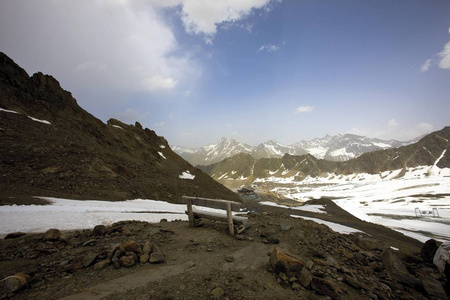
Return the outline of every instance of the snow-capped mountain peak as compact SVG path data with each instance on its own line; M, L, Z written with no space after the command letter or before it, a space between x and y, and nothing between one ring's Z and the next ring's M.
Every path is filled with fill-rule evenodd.
M226 137L221 138L217 143L208 145L197 149L188 148L180 146L174 146L172 149L192 164L195 165L209 165L240 153L250 154L257 159L264 158L283 157L285 154L296 155L310 154L317 158L335 161L345 161L359 156L364 153L379 150L398 147L410 144L414 141L406 142L402 142L394 140L389 141L350 134L339 134L334 136L328 135L322 138L316 138L309 141L301 141L291 145L284 145L274 140L270 140L256 146L251 146Z

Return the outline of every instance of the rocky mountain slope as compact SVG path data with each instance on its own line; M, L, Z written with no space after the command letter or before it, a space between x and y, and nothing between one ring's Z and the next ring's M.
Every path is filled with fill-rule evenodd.
M215 144L208 145L197 149L178 146L173 146L172 149L181 156L194 165L209 165L220 161L239 153L251 154L255 159L266 158L279 158L284 156L284 154L297 155L311 154L319 159L324 159L332 161L346 161L358 157L363 153L386 149L394 148L413 143L416 141L403 142L392 140L387 141L349 134L343 135L327 136L323 138L318 138L308 141L301 141L291 145L284 145L272 140L260 144L256 147L241 143L233 139L223 138Z
M338 162L319 159L310 154L299 156L295 156L287 154L280 158L269 158L255 159L249 154L240 154L226 159L218 163L199 167L218 181L228 185L230 180L237 180L242 184L250 184L257 178L277 177L282 178L294 177L296 181L301 181L307 176L315 177L331 173L344 175L360 173L377 174L386 171L403 170L398 176L402 176L407 168L412 168L420 166L436 166L442 168L450 168L450 126L421 138L417 143L396 148L365 153L358 157L344 162Z
M29 78L27 73L4 54L0 52L0 184L2 203L13 203L16 199L35 195L88 199L103 199L116 200L144 198L180 201L182 195L189 195L238 200L236 195L184 160L171 150L166 140L148 128L144 128L137 122L134 127L112 119L105 124L91 115L80 107L70 93L62 89L55 78L38 72Z

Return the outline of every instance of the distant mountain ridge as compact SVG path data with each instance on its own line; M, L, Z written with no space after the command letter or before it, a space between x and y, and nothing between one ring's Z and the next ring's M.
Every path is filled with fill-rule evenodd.
M301 156L286 154L282 157L256 159L250 154L242 153L208 166L198 166L202 170L219 182L230 188L234 188L243 185L250 185L257 179L278 178L277 181L282 183L283 179L291 178L296 181L301 181L309 176L314 177L336 175L347 175L363 173L372 174L379 174L382 179L384 171L390 173L395 170L399 171L394 177L402 177L409 169L427 165L429 172L435 172L435 167L442 168L450 168L450 127L446 127L441 130L427 135L414 144L393 148L365 153L356 158L342 162L319 159L309 153Z
M239 201L239 197L187 162L171 150L167 141L148 128L143 128L137 121L134 126L110 118L107 125L81 108L69 92L62 89L58 81L51 76L37 73L30 77L27 73L4 54L0 53L0 175L0 202L4 201L10 202L10 198L40 196L63 197L74 199L124 200L139 198L180 202L183 195L227 199Z
M273 140L253 146L239 142L233 139L223 138L216 143L199 148L188 148L180 146L173 146L172 150L194 165L209 165L240 153L248 154L252 155L255 159L266 158L278 158L282 157L286 154L293 155L299 155L310 154L319 159L323 159L333 161L346 161L358 157L364 153L391 148L395 148L413 143L417 140L405 142L394 140L384 140L349 134L328 136L322 138L318 138L308 141L301 141L291 145L284 145Z

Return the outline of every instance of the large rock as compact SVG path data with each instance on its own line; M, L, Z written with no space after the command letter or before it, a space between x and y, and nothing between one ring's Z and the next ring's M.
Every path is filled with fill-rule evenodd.
M44 241L57 241L61 234L60 230L56 229L49 229L44 235Z
M384 251L382 255L381 254L381 259L385 268L393 278L399 282L407 285L411 287L421 287L421 281L408 272L406 267L400 259L394 254L392 250L388 249L388 250Z
M444 289L441 283L438 281L429 276L428 276L423 279L423 286L425 290L428 294L429 295L438 299L446 299L446 294ZM450 280L450 278L447 278L447 280Z
M94 227L93 231L93 235L96 236L101 236L105 235L107 230L105 225L98 225Z
M120 249L121 250L124 252L128 252L129 251L133 252L137 254L141 254L142 252L141 248L140 247L136 241L130 240L121 244Z
M15 232L7 234L4 238L5 240L8 239L13 239L26 235L26 233L20 232Z
M148 240L144 245L143 250L143 254L145 254L149 255L152 249L152 245Z
M94 263L97 258L97 253L92 252L88 252L84 258L83 259L83 267L87 268L88 267L94 264Z
M130 267L134 265L135 263L135 261L133 257L129 256L124 256L122 257L121 257L119 261L120 265L126 267Z
M165 258L164 254L160 252L155 252L157 253L151 253L149 260L150 263L154 264L159 263L163 263L165 262Z
M299 283L304 287L307 288L310 286L313 276L312 275L308 270L304 269L305 270L302 270L300 274L297 276L298 278Z
M286 274L290 277L300 274L305 264L303 260L294 256L276 246L272 251L270 257L270 264L275 273L279 273L282 272Z
M320 295L328 296L332 298L333 299L339 299L339 296L336 289L335 285L330 281L320 278L314 277L311 282L311 286L314 291L315 291Z
M30 276L22 272L11 276L9 276L1 280L0 281L0 296L5 295L19 291L27 287L30 281Z

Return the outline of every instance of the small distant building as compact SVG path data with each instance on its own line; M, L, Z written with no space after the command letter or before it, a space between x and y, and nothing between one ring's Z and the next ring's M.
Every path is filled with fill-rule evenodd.
M253 188L243 187L237 190L237 191L241 198L242 198L246 201L250 201L259 198L259 197L255 192Z

